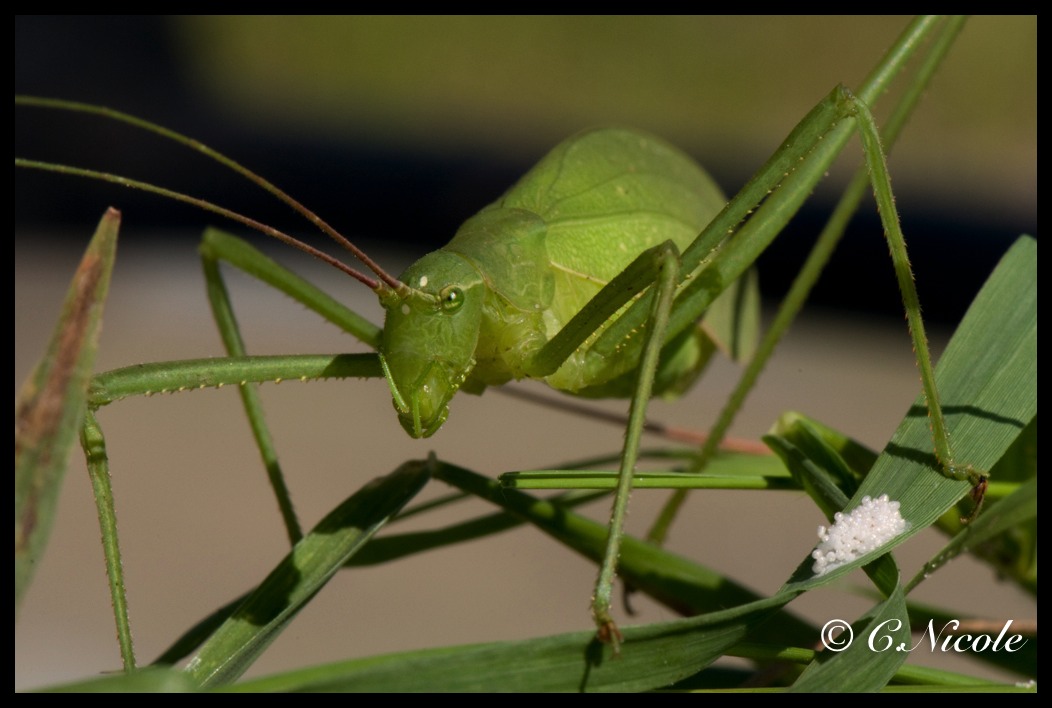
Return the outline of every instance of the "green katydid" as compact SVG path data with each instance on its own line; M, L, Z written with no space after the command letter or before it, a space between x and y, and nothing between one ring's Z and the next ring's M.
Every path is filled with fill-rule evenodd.
M691 277L696 286L683 290L682 300L691 299L690 303L677 305L670 313L669 336L680 335L677 344L681 344L688 329L726 282L734 282L780 228L777 219L765 220L782 209L792 210L804 198L849 134L847 119L864 110L864 101L872 101L879 89L879 82L858 93L863 103L857 103L845 93L836 93L793 134L808 139L805 147L793 147L775 156L764 179L752 183L753 190L736 199L715 225L705 230L699 240L674 238L684 250L683 260L674 260L682 278ZM409 374L410 384L402 383L404 365L393 361L401 357L399 345L389 339L383 346L389 381L405 427L415 436L433 434L445 418L447 399L463 379L473 388L498 383L503 379L521 376L547 376L550 368L563 366L571 352L594 353L602 359L601 376L593 379L591 373L583 373L581 388L612 386L621 394L627 389L624 380L609 384L634 369L643 347L635 343L625 355L615 358L612 354L629 333L640 327L647 318L652 303L643 297L612 324L604 325L611 311L621 311L623 302L604 297L597 300L605 306L604 310L584 316L580 326L566 330L569 342L554 346L546 353L539 345L543 339L563 330L569 319L555 320L554 329L532 328L529 336L533 341L519 369L508 363L491 364L473 377L470 371L456 370L446 379L436 379L427 372L430 363L423 363L424 373ZM429 269L411 271L412 277L404 276L405 285L423 290L430 287L428 294L410 296L410 302L422 302L422 307L442 310L463 313L482 305L456 305L460 296L470 290L465 283L444 282ZM764 223L749 221L711 263L707 262L714 250L768 192L777 186L779 190L763 204ZM952 474L970 474L959 470L952 458L946 433L937 426L935 444L943 465ZM399 288L389 282L387 290L377 284L389 312L398 313L406 303L391 291ZM531 174L511 195L514 208L520 208L518 199L536 187L542 173ZM592 137L627 139L654 146L660 144L635 133L596 133ZM600 607L598 611L602 633L612 638L616 637L616 629ZM634 295L641 292L655 278L650 276L628 278ZM610 553L606 566L607 578L599 594L608 595L616 549ZM422 395L425 385L432 390L445 388L437 403L426 403ZM394 338L396 330L417 331L415 324L391 325L390 320L384 336ZM880 168L879 148L872 144L868 149L874 167ZM568 307L571 315L592 298L589 294ZM918 334L918 348L923 370L925 357L922 334ZM627 260L605 268L607 273L619 272L627 264ZM934 388L928 388L933 414L938 415ZM663 235L644 241L649 246L657 246L669 236ZM549 286L535 279L529 286L542 293ZM894 211L887 202L881 206L884 217L891 219ZM588 153L588 161L597 160L609 146L604 146L602 150ZM789 166L806 157L809 164L798 171ZM500 345L489 332L488 350L498 349ZM500 216L492 209L477 218L487 220ZM709 267L706 275L695 275L702 261ZM477 358L474 349L468 348L461 358ZM671 159L667 155L661 159L663 171L668 169ZM656 269L656 265L642 264L639 270L646 272ZM633 465L630 454L625 455L625 466L630 470ZM907 310L915 314L917 305L907 300ZM615 390L598 388L590 391L599 394ZM609 276L594 276L589 280L600 281ZM587 338L604 330L594 342ZM792 171L792 177L783 181L782 175ZM925 380L930 387L931 375L927 370ZM643 247L633 246L633 257ZM528 229L533 219L527 217L525 225ZM610 537L616 539L620 531L615 530ZM909 278L902 278L907 291ZM660 308L668 311L672 306L667 304ZM666 281L666 293L673 286ZM813 150L819 139L825 141ZM602 209L610 210L609 204L603 204ZM663 263L670 263L666 252ZM715 197L699 200L708 203ZM428 284L420 285L425 276ZM579 347L587 339L587 347ZM569 145L578 145L580 138Z

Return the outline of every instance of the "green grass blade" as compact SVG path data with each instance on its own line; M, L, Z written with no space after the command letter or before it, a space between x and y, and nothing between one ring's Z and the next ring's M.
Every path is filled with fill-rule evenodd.
M214 611L187 630L174 641L151 665L158 665L163 666L177 663L191 654L200 646L241 606L252 592L248 592L243 594Z
M798 431L797 424L801 423L808 436L819 438L823 444L834 451L850 470L851 476L860 480L872 467L878 456L874 451L843 433L801 413L791 411L782 414L771 431L771 435L786 435L786 431Z
M41 691L43 693L172 693L193 692L198 690L197 684L184 672L175 669L162 667L147 667L124 674L99 677L50 687Z
M432 649L356 660L320 666L239 684L233 689L249 691L388 691L413 692L470 691L636 691L667 686L700 670L744 637L759 617L773 611L792 598L789 594L728 611L685 620L622 629L627 646L618 659L612 659L610 648L597 642L594 630L528 640Z
M820 653L793 685L791 692L865 692L878 690L886 685L910 654L895 649L901 645L908 647L912 645L902 586L897 584L889 598L873 608L852 627L853 640L846 649L838 653L828 651Z
M796 490L800 486L786 475L774 469L774 474L722 475L668 472L638 472L633 475L633 488L642 489ZM617 487L618 473L604 471L584 472L569 470L534 470L525 472L507 473L501 476L501 484L510 489L557 489L612 490Z
M759 595L723 575L696 562L627 535L623 541L618 573L627 583L676 611L686 615L700 614L729 607L737 607L760 601ZM576 514L559 505L501 486L497 481L443 462L436 471L435 477L489 501L528 521L545 533L584 556L597 562L602 558L608 530L606 526ZM768 635L777 636L784 642L810 643L816 631L806 623L787 613L780 613L761 628L762 635L753 638L761 639ZM780 603L787 603L796 594L788 594Z
M905 665L895 675L895 685L885 687L881 692L888 693L920 693L924 692L941 693L957 692L978 693L1036 693L1037 687L1036 682L1007 683L987 680L973 676L927 667Z
M237 679L276 637L299 611L328 581L356 550L366 543L429 479L429 463L407 462L389 475L369 483L333 510L306 536L293 549L238 609L205 643L187 667L187 672L203 686L211 688Z
M502 532L522 525L526 522L507 513L498 513L482 516L435 530L386 535L372 539L349 559L345 568L382 564L415 554L480 538ZM152 663L156 664L173 664L188 656L210 636L248 597L246 593L223 606L201 620L183 634ZM569 508L592 501L605 495L600 492L561 495L560 503ZM447 498L437 504L429 502L401 512L392 523L430 508L440 507L454 499Z
M764 436L764 442L780 457L795 479L816 503L828 519L832 520L834 513L841 511L858 487L859 479L834 447L827 443L821 431L811 426L809 420L796 414L782 415L775 427L775 433Z
M709 488L730 489L798 489L781 461L776 456L733 453L722 453L703 473L668 472L657 471L637 472L633 479L633 488L669 489L674 488L701 489ZM510 489L614 489L617 483L617 473L613 471L562 469L558 470L531 470L505 473L499 477L501 485Z
M947 607L938 607L911 602L907 604L911 626L916 632L925 634L923 649L933 651L930 637L937 637L944 628L943 636L950 634L957 636L969 634L977 638L982 635L989 637L991 646L1010 619L1004 617L992 620L988 617L973 618L966 614ZM1025 678L1036 679L1038 670L1038 650L1036 612L1035 605L1035 619L1031 622L1012 619L1005 636L1001 638L998 651L975 651L971 644L963 648L962 655L1017 674ZM1004 650L1008 638L1018 633L1026 642L1013 641L1012 651ZM980 625L971 624L972 619L979 619Z
M501 512L478 517L437 529L396 534L389 533L374 539L348 562L348 567L374 565L388 562L411 555L489 536L509 530L525 524L524 520L508 513ZM592 492L558 496L557 503L567 509L593 501L604 496L603 492ZM395 521L400 520L405 515L401 515Z
M849 438L803 415L794 412L783 415L765 441L778 454L830 520L835 512L843 508L877 458L875 454ZM967 534L958 536L964 528L960 515L970 513L973 503L968 497L958 505L958 510L949 510L934 525L955 540L938 555L947 560L963 551L962 546L991 565L1000 575L1014 579L1031 592L1036 593L1036 504L1032 498L1025 516L1014 510L1011 522L998 522L998 531L984 531L997 517L981 515ZM1024 500L1019 497L1021 485L1011 479L1032 481L1036 472L1036 418L1012 444L989 474L1000 481L988 484L986 495L987 510L1009 496ZM917 577L907 587L907 593L918 583ZM934 565L921 572L934 572ZM1029 493L1036 495L1036 489L1031 488Z
M908 665L902 665L894 674L891 682L900 686L910 686L917 690L942 691L961 690L998 690L1004 692L1017 691L1021 686L977 678L970 675L938 669ZM732 649L726 655L762 661L785 661L797 663L813 662L818 652L798 647L781 647L743 642ZM677 685L677 689L733 687L741 685L748 680L749 675L742 675L737 681L715 684L705 681L706 676L715 672L711 669L697 677ZM882 690L895 690L896 686L884 686ZM736 689L737 693L749 689Z
M782 417L776 427L780 435L768 435L763 439L778 453L801 486L815 502L830 523L835 521L835 514L845 508L858 485L858 479L838 451L846 448L840 436L832 436L834 445L826 440L826 429L813 425L807 418L794 414ZM864 566L864 570L884 597L891 597L898 589L900 574L899 569L890 555L882 555Z
M81 425L86 408L87 390L94 363L102 314L114 260L120 217L119 212L110 209L102 218L72 281L57 325L45 355L19 393L15 414L15 460L16 472L15 495L15 592L16 613L46 544L52 524L59 491L73 442Z
M1024 236L1009 250L976 298L943 355L936 370L938 386L953 439L957 459L981 469L991 469L1036 415L1037 336L1036 285L1037 241ZM910 529L882 549L818 578L812 578L806 561L787 587L805 589L821 585L880 555L932 524L970 490L969 483L944 477L934 456L923 396L917 400L854 496L855 502L864 495L875 497L885 493L900 503L902 516L910 523Z
M907 587L910 591L932 573L960 554L985 544L1012 528L1037 520L1037 481L1036 477L1023 484L1012 494L985 509L983 513L963 531L958 534L925 565L910 582Z

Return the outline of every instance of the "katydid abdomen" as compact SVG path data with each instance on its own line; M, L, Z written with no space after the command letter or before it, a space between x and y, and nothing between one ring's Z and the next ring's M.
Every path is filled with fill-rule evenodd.
M610 357L589 356L589 343L605 329L600 327L552 373L537 377L533 364L536 353L615 277L643 252L668 241L683 250L726 203L716 183L688 156L656 137L635 130L599 129L578 134L558 145L504 195L465 223L446 247L417 261L399 279L409 288L383 300L387 312L381 353L401 423L414 438L433 434L448 416L448 402L460 387L472 392L513 379L539 377L558 390L591 397L628 396L630 380ZM701 330L690 330L666 347L665 363L654 388L657 393L677 392L695 377L712 349ZM635 292L642 292L648 283L642 282Z

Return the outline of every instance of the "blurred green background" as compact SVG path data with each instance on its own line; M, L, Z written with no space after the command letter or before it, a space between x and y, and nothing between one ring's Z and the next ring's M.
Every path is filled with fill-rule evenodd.
M856 84L906 21L900 17L621 17L299 18L189 18L177 24L176 43L189 62L188 84L207 93L231 118L262 130L284 129L325 135L336 141L368 139L396 147L433 153L495 151L528 159L582 126L620 122L653 130L714 164L741 164L740 171L750 171L787 129L836 83ZM1036 18L984 18L973 21L936 85L937 93L914 124L918 133L937 131L965 149L942 151L937 144L921 140L910 147L910 161L926 165L927 178L953 192L972 177L969 167L997 156L1004 169L987 175L993 196L1002 188L1022 205L1034 183L1008 166L1034 160L1033 136L1036 131Z
M354 238L375 239L418 255L447 241L459 223L497 196L551 146L580 129L598 124L626 124L654 131L696 156L732 195L806 112L836 84L856 85L905 25L908 18L883 16L817 17L275 17L270 17L16 18L16 91L97 102L145 115L221 148L274 180ZM928 316L954 322L991 265L1017 234L1036 231L1036 16L972 18L892 157L892 176L917 270L933 272L924 303ZM260 218L300 227L276 204L220 170L123 127L88 119L17 110L16 154L85 163L206 194ZM866 205L831 274L814 296L837 306L880 308L895 288L889 269L868 267L884 257L875 211ZM115 198L110 187L81 185L57 198L55 178L19 175L15 223L89 223ZM783 290L859 153L850 148L843 169L834 171L785 237L762 263L765 293ZM126 213L164 225L201 223L199 215L184 207L120 195Z

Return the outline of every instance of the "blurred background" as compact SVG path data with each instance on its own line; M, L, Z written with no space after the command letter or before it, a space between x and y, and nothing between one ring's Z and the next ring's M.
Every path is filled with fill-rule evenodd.
M693 154L732 195L811 107L838 83L856 86L908 21L905 17L321 17L15 17L15 91L103 104L143 116L203 140L275 181L395 271L449 239L459 223L500 194L549 148L582 127L622 123L653 131ZM99 418L109 437L140 660L152 660L178 632L259 580L281 556L283 536L232 392L206 392L119 403ZM924 308L940 346L1003 251L1020 233L1036 233L1036 17L976 17L968 24L891 157L890 169ZM536 635L585 628L594 568L526 529L496 539L384 567L341 574L262 659L259 672L405 648ZM88 182L21 171L16 173L16 391L42 350L78 256L106 205L119 206L125 220L98 361L99 370L144 361L220 354L193 248L203 226L216 220L185 206ZM619 447L619 428L556 414L492 393L457 401L445 430L429 441L408 441L395 421L383 381L262 387L303 523L308 526L368 479L429 451L487 474L551 464ZM810 317L785 341L734 432L755 439L791 406L828 421L879 450L917 393L917 375L876 210L867 204L812 298ZM16 624L16 689L115 668L118 662L87 480L76 452L51 545ZM195 193L297 234L306 230L282 205L211 162L125 126L91 118L16 107L16 155L99 168ZM694 498L672 547L770 593L813 546L818 515L799 494L725 495ZM299 307L234 274L235 299L251 350L260 353L346 351L356 346ZM791 228L761 260L761 287L772 302L784 291L861 153L850 148ZM1028 599L996 583L988 570L959 561L917 590L968 611L1024 618L1037 613ZM702 429L711 422L735 373L719 367L686 400L653 408L658 419ZM382 314L363 288L283 247L262 247L379 322ZM827 591L802 598L791 606L820 624L847 593ZM910 571L941 545L921 535L896 555ZM631 522L644 530L664 494L636 493ZM853 618L869 604L858 598L842 611ZM661 608L645 607L641 622L668 616ZM768 562L740 562L754 552L773 554Z
M147 117L213 144L272 179L345 231L418 254L442 246L465 218L498 195L555 143L586 126L623 124L651 130L693 154L732 195L803 115L838 82L856 86L906 22L901 17L799 18L674 17L330 18L325 17L63 18L16 19L16 91L99 103ZM956 322L968 297L964 297L1016 235L1036 229L1036 18L981 16L968 25L892 158L892 176L919 272L928 316ZM248 213L300 227L273 199L179 148L103 120L18 109L16 153L92 165L213 196ZM898 312L880 268L856 265L883 259L884 243L871 237L877 214L867 206L844 252L815 296L817 302ZM111 187L79 184L55 199L56 179L23 173L16 192L17 222L83 224L116 198ZM777 294L795 268L849 170L833 173L787 237L768 256L765 291ZM120 206L136 224L197 225L201 215L181 205L123 194ZM853 148L845 164L852 169L860 159Z

